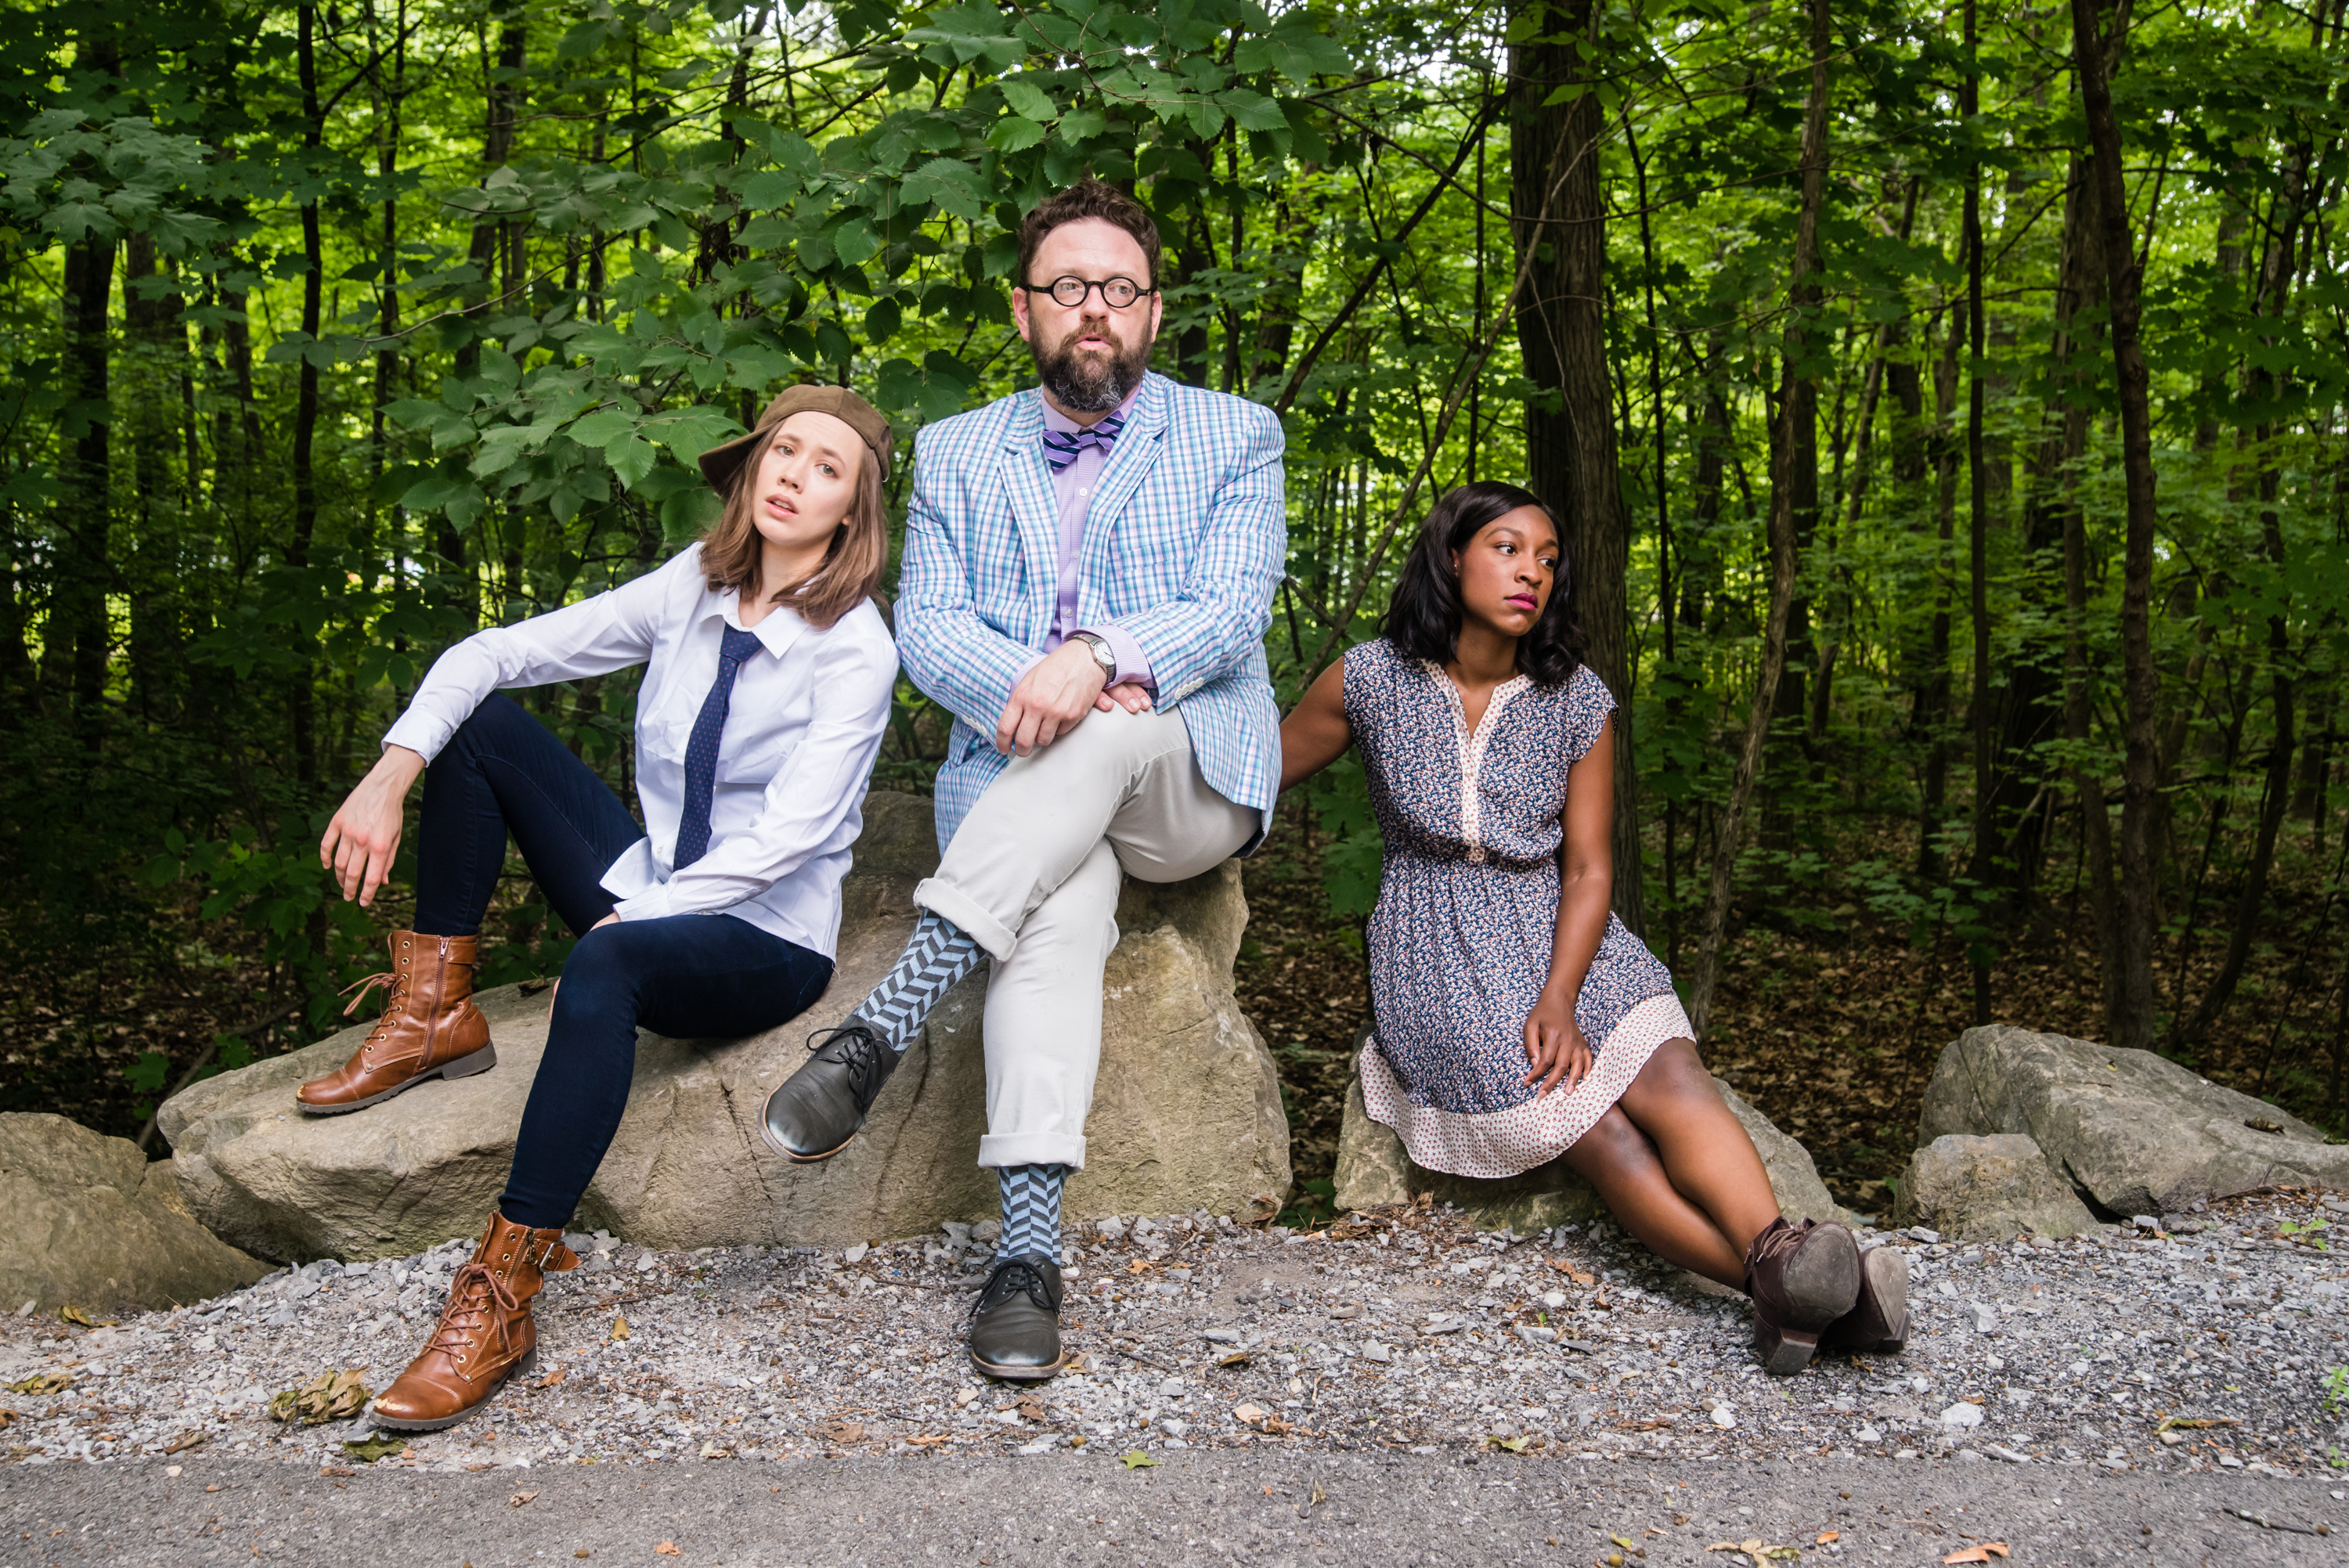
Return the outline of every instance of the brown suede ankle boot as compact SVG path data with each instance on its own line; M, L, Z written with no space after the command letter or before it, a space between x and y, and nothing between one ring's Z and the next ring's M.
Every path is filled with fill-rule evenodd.
M471 998L479 938L429 935L402 930L389 934L390 970L359 982L345 1016L356 1011L377 985L390 987L379 1021L359 1050L337 1071L300 1085L296 1102L303 1111L319 1116L349 1112L385 1099L430 1078L457 1078L483 1071L496 1065L487 1021Z
M535 1363L536 1336L530 1304L541 1288L544 1273L569 1271L580 1261L564 1243L560 1228L532 1230L493 1213L477 1253L453 1277L448 1301L428 1345L394 1383L375 1399L368 1411L376 1425L406 1431L437 1430L457 1423L488 1401L507 1377L529 1370Z
M1861 1252L1860 1288L1854 1307L1822 1332L1818 1346L1823 1352L1896 1355L1905 1348L1909 1320L1907 1300L1909 1274L1905 1253L1892 1245L1878 1245Z
M1747 1256L1746 1287L1754 1310L1754 1347L1770 1374L1787 1377L1806 1367L1817 1349L1821 1332L1851 1311L1860 1291L1861 1265L1856 1243L1847 1227L1832 1222L1821 1224L1806 1220L1798 1229L1781 1217L1753 1239Z

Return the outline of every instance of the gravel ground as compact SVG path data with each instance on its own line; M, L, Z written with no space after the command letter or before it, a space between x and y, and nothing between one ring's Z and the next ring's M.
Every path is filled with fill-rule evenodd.
M957 1225L936 1239L827 1252L750 1248L674 1254L577 1236L586 1266L552 1279L539 1308L542 1366L471 1421L375 1460L374 1470L953 1454L1070 1454L1108 1466L1135 1450L1169 1463L1207 1450L1337 1451L1438 1462L1638 1459L1713 1468L1840 1457L1855 1463L2100 1467L2115 1473L2224 1470L2320 1482L2307 1496L2338 1503L2349 1464L2349 1255L2323 1250L2324 1225L2349 1222L2349 1202L2282 1191L2241 1198L2062 1243L1961 1249L1921 1233L1885 1237L1909 1255L1916 1327L1905 1355L1823 1365L1792 1380L1765 1379L1747 1349L1744 1302L1663 1270L1607 1224L1522 1239L1472 1232L1442 1210L1382 1211L1308 1236L1254 1231L1202 1215L1092 1226L1075 1239L1064 1325L1080 1365L1040 1389L987 1384L966 1363L959 1327L988 1244ZM420 1257L347 1267L322 1261L203 1305L93 1327L0 1318L1 1475L63 1462L149 1456L181 1465L274 1460L337 1476L366 1471L364 1418L307 1426L269 1418L271 1396L345 1368L379 1388L419 1346L471 1242L454 1241Z

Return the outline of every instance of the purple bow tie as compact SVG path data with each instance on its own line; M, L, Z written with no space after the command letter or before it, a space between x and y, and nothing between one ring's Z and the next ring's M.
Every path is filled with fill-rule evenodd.
M1052 471L1057 474L1073 461L1081 452L1090 447L1099 449L1107 459L1124 423L1123 416L1112 413L1091 427L1070 433L1048 428L1043 433L1044 455Z

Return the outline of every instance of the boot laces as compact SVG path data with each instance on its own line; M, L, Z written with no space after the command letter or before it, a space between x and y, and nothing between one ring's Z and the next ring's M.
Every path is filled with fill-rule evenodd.
M450 1299L425 1350L455 1357L478 1344L471 1335L487 1317L495 1326L499 1351L511 1354L511 1318L522 1306L506 1280L478 1259L462 1266L452 1278Z
M342 995L350 995L353 991L358 993L344 1009L344 1016L349 1016L357 1011L377 986L388 987L379 1020L366 1042L370 1047L386 1037L400 1012L407 995L409 972L405 968L371 975L344 989Z
M970 1310L972 1318L997 1307L1023 1293L1041 1310L1049 1313L1058 1311L1050 1297L1049 1284L1041 1269L1022 1254L999 1263Z
M819 1059L835 1061L846 1068L853 1094L861 1107L868 1106L886 1075L888 1064L885 1056L892 1048L865 1024L852 1023L811 1036L806 1048Z

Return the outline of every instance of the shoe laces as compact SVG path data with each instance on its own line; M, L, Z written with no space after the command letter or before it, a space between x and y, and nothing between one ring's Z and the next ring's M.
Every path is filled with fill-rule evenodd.
M521 1304L503 1277L477 1259L462 1266L452 1278L450 1298L426 1349L463 1359L462 1353L478 1343L471 1336L486 1317L495 1327L501 1351L511 1352L510 1325L512 1315L519 1311Z
M1057 1305L1051 1300L1049 1283L1040 1266L1030 1260L1031 1254L1022 1254L999 1262L971 1309L972 1318L999 1306L1023 1293L1042 1311L1057 1312Z
M343 990L342 995L349 996L354 990L357 993L345 1008L343 1016L347 1017L355 1014L377 986L386 986L388 990L378 1021L367 1038L367 1047L370 1047L385 1037L399 1014L407 993L410 972L402 968L369 975Z
M820 1059L836 1060L847 1068L853 1092L860 1106L867 1105L886 1076L885 1054L892 1048L864 1023L851 1023L829 1031L820 1031L808 1038L807 1050Z

